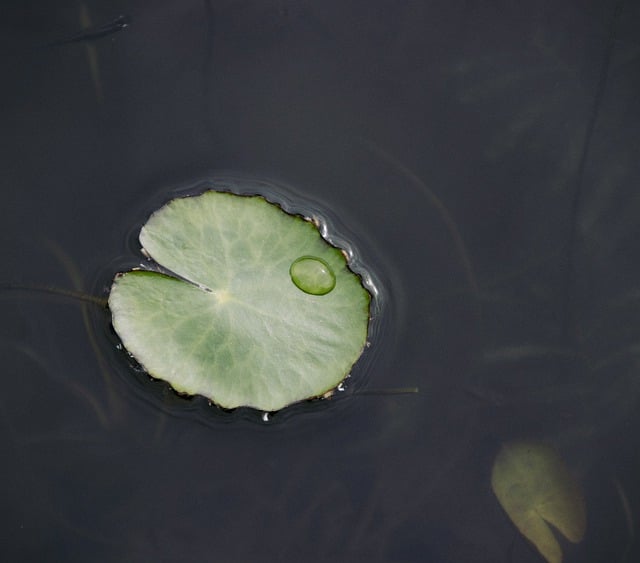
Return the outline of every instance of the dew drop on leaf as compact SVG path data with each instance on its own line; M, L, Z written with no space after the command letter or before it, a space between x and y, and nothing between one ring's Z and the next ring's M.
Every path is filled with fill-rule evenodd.
M319 258L311 256L303 256L298 258L291 264L290 271L290 275L293 282L298 288L306 293L314 295L324 295L332 291L335 286L336 280L335 275L328 264L323 260Z

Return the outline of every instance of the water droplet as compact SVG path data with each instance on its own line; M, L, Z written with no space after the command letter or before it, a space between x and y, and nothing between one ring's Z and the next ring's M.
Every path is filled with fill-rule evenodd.
M263 412L262 417L263 422L268 422L269 420L269 413L267 412Z
M324 295L332 291L335 286L336 280L335 275L328 264L323 260L319 258L311 256L303 256L298 258L292 263L289 271L292 281L298 288L306 293L314 295Z

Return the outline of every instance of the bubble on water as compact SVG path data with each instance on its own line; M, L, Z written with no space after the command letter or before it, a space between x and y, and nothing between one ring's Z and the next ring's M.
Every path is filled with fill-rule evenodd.
M326 262L318 257L308 256L303 256L298 258L292 263L289 271L292 281L298 288L306 293L313 295L324 295L332 291L335 286L336 278L334 273Z

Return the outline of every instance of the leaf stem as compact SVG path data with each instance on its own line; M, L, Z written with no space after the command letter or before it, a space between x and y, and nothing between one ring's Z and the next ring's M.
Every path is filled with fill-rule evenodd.
M72 290L37 284L23 284L8 282L2 282L0 285L0 292L11 291L36 292L50 294L75 300L100 306L106 308L107 302L106 298L97 297L77 290Z

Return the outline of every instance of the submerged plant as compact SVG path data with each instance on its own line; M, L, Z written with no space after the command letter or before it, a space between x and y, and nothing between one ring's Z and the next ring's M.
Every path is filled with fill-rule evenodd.
M492 488L500 504L520 532L533 543L544 558L550 563L562 563L562 550L548 524L551 524L570 541L576 543L583 539L586 529L586 507L581 489L555 450L549 446L540 443L514 442L503 445L494 462L491 480Z

